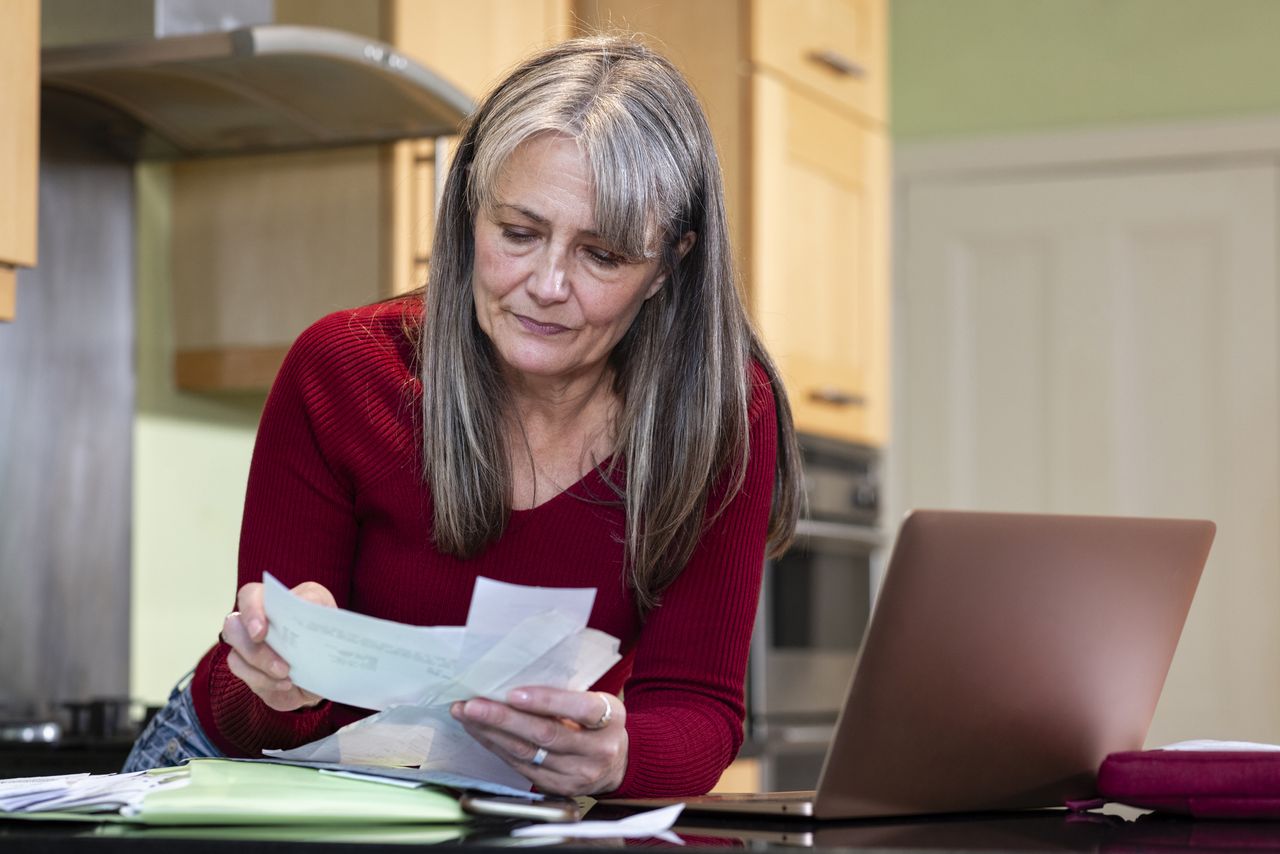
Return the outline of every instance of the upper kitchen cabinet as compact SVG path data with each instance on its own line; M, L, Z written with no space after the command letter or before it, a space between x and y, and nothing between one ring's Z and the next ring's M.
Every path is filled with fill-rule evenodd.
M887 436L887 322L889 234L887 224L887 142L884 133L855 121L848 113L831 109L807 92L766 73L753 76L752 238L749 257L753 310L759 329L781 369L799 430L879 446Z
M871 122L882 123L886 120L886 40L884 0L752 0L751 57L757 67L818 98L828 100L834 107L853 109Z
M37 252L37 189L39 130L39 4L33 0L4 0L0 5L0 108L0 320L11 320L15 316L17 267L34 266Z
M182 389L202 391L258 390L268 388L290 344L309 323L330 312L391 296L424 285L434 222L436 190L448 161L448 137L316 151L183 160L172 165L172 261L176 384ZM509 67L534 49L569 36L569 4L537 0L486 0L461 4L452 0L276 0L276 23L336 28L383 41L476 99Z
M706 106L724 172L731 231L744 275L750 308L770 352L778 360L800 431L874 446L883 444L888 434L889 165L886 120L886 21L884 0L706 0L690 3L657 3L650 0L583 0L576 9L588 28L623 27L644 33L686 73Z

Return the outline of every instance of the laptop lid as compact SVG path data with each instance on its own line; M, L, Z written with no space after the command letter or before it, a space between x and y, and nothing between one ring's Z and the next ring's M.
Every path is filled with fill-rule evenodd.
M762 794L619 802L637 806L685 800L690 810L842 818L870 817L1060 806L1068 799L1093 798L1095 774L1105 755L1142 746L1215 532L1212 521L922 510L908 514L901 528L815 793Z
M935 511L915 511L904 520L819 781L814 810L816 817L876 816L1052 806L1093 796L1096 771L1108 753L1142 747L1216 529L1212 521Z

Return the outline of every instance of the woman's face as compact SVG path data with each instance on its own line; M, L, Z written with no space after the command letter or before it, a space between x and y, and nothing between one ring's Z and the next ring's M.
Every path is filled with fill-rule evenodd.
M622 258L596 232L590 167L573 139L554 134L542 134L523 142L508 159L496 189L494 208L476 215L473 293L478 322L493 343L505 370L516 373L516 380L595 381L611 351L629 327L645 301L658 292L665 278L657 259Z

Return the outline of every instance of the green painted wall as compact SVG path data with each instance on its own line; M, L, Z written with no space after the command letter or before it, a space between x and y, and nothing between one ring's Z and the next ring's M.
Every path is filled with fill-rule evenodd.
M166 165L150 163L137 167L135 181L137 212L137 412L134 431L133 552L130 683L132 696L157 704L217 637L224 615L233 607L239 527L252 444L265 395L218 396L181 393L174 387L169 293L170 171Z
M893 136L900 141L1070 127L1280 113L1280 3L1275 0L890 0L891 100Z

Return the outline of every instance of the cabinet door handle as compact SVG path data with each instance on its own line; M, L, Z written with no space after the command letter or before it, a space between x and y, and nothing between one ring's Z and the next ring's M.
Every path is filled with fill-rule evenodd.
M808 396L811 401L839 407L861 407L865 405L866 401L864 396L832 387L821 387L810 390Z
M812 50L805 57L811 61L821 65L841 76L851 77L860 79L866 77L867 71L863 65L832 49Z

